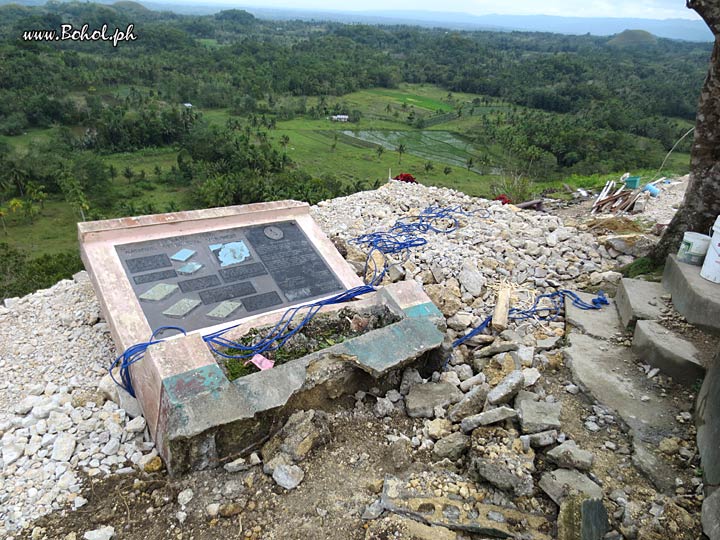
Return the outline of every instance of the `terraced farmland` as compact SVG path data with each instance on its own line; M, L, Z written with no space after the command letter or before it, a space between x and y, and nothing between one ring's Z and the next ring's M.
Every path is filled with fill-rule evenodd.
M406 148L406 153L431 161L441 162L454 166L464 168L469 158L477 160L479 153L472 145L453 133L445 131L426 130L420 131L348 131L342 131L345 136L382 146L391 151L396 151L399 145L403 144Z

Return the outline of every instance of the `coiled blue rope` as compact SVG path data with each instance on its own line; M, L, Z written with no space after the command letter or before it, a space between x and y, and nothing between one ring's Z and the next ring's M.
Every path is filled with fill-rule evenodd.
M368 248L363 274L365 281L368 285L376 285L380 283L386 274L389 263L389 256L400 255L399 260L395 261L398 265L406 262L410 254L410 249L425 245L428 241L422 235L431 232L446 234L453 232L459 228L459 221L458 216L469 216L475 213L465 211L459 206L444 208L433 206L429 206L416 216L400 219L387 231L380 231L362 235L349 242L364 246ZM382 260L382 268L379 267L374 257L374 253L379 253ZM367 277L368 270L372 265L372 274L369 280Z

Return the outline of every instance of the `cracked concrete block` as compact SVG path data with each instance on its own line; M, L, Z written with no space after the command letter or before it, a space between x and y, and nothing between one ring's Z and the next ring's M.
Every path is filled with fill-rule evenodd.
M623 278L620 283L615 300L623 326L629 328L633 328L638 320L658 320L664 303L661 297L666 294L661 284L659 283L635 279Z
M694 384L704 376L705 368L699 357L699 353L693 344L654 321L640 320L636 325L632 346L632 350L643 362L658 368L678 382L689 385Z

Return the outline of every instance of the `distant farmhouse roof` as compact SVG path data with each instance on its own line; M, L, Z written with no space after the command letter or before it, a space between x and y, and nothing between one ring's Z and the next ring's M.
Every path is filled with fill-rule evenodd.
M343 122L348 122L349 120L349 116L347 115L332 115L331 118L332 121Z

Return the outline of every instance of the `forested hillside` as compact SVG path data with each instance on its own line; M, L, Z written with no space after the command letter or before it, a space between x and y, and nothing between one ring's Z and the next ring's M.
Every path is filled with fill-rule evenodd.
M42 7L0 6L0 216L7 244L0 297L26 292L17 282L27 256L63 253L74 248L74 222L81 220L291 197L311 202L367 188L387 177L388 167L415 173L425 183L451 186L476 195L491 195L493 185L508 177L535 180L535 192L589 175L656 168L677 139L692 126L698 96L710 54L710 44L686 43L629 34L612 38L531 33L460 32L412 27L381 27L315 22L259 20L241 10L229 10L203 17L151 11L127 1L108 6L86 3L49 3ZM126 29L130 23L137 39L113 44L106 41L28 41L21 38L29 30L58 30L61 24ZM679 172L687 168L688 139L669 164ZM349 123L330 122L333 114L348 114Z

